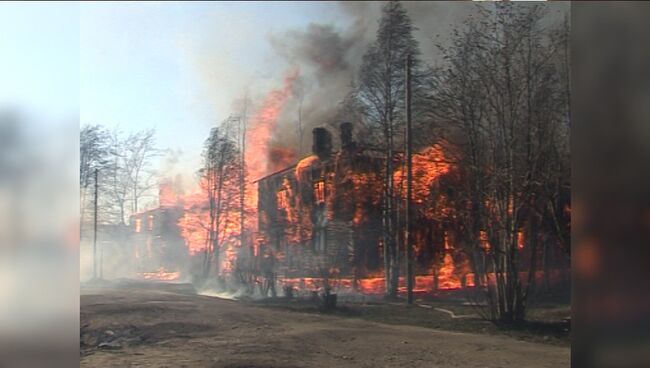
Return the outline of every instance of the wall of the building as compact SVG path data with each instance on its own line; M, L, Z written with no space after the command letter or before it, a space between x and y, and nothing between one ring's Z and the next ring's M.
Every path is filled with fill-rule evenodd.
M138 272L147 272L157 270L162 267L168 270L177 270L184 269L187 265L189 255L177 223L183 212L182 207L162 207L132 215L129 224L131 231L129 242L133 256L136 260Z
M347 150L324 158L308 157L295 168L268 177L258 182L259 231L263 233L268 247L272 250L279 261L277 268L279 273L289 276L319 277L324 268L333 268L344 274L359 273L363 275L380 272L381 262L379 240L381 236L380 177L381 161L356 150Z

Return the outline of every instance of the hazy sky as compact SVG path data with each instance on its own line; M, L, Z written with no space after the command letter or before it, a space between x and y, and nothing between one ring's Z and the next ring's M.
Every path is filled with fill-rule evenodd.
M272 3L237 2L229 3L169 3L83 3L81 7L80 72L81 122L117 126L126 131L156 127L159 147L183 150L181 159L190 170L196 170L201 147L211 127L231 114L232 101L241 96L248 87L253 96L272 88L282 76L282 71L289 67L287 62L275 56L269 41L270 36L294 28L305 28L310 22L343 23L335 3L292 2Z
M0 57L0 109L19 109L33 118L41 120L54 120L59 123L66 119L77 119L79 102L79 5L75 3L31 3L5 2L0 5L0 49L3 53Z

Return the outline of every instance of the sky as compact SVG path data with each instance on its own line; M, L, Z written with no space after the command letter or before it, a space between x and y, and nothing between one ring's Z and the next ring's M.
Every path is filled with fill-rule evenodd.
M376 2L85 2L78 5L79 42L78 79L81 124L100 124L127 132L156 128L158 146L170 152L158 165L162 177L172 177L181 173L185 182L192 181L200 163L202 146L211 128L235 112L233 102L246 94L258 104L270 90L281 87L283 78L292 67L300 70L299 85L307 103L300 110L310 126L320 126L332 119L332 112L344 96L365 51L375 35L382 4ZM416 29L414 33L426 62L433 66L439 62L436 43L444 43L446 36L477 8L472 2L402 2ZM298 98L292 98L285 107L276 134L285 144L295 137ZM568 9L568 5L554 3L554 9ZM323 60L332 65L324 70ZM300 147L311 146L303 142Z
M51 3L29 3L7 2L0 5L0 50L2 50L0 68L0 109L11 108L29 112L30 117L42 120L45 117L52 117L59 122L64 119L76 119L78 114L79 98L79 5L74 3L55 4Z
M82 124L101 124L128 132L148 128L156 128L158 146L182 152L179 160L187 164L169 170L193 171L198 167L202 145L211 127L232 113L232 102L248 91L254 95L262 93L277 84L282 75L279 71L289 68L288 63L275 55L269 39L274 34L293 28L301 29L313 22L346 23L337 17L337 3L288 2L278 3L233 2L229 3L188 2L178 3L83 3L80 7L80 87Z

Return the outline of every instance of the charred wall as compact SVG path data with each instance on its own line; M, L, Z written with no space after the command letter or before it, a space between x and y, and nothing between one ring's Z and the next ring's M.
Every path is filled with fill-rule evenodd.
M185 263L189 255L177 223L183 214L183 208L179 206L162 206L157 208L132 215L130 219L130 226L132 231L129 243L132 247L137 263L136 267L138 271L145 272L152 271L162 268L169 270L185 269Z
M330 132L323 128L315 128L314 133L313 154L303 159L294 166L266 177L258 182L259 231L263 234L265 246L274 253L279 262L278 271L286 276L320 276L325 269L344 274L378 272L381 264L378 243L380 236L381 223L379 201L381 160L357 149L355 144L348 139L344 148L337 152L332 152Z

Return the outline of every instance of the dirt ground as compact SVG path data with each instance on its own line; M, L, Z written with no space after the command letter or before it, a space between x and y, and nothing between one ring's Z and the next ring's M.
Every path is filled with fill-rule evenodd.
M196 295L191 285L135 282L123 282L98 285L81 285L81 367L446 367L561 367L570 365L570 347L521 341L507 336L452 332L414 326L379 323L361 319L299 312L265 307L242 302L206 296Z

